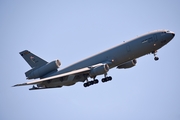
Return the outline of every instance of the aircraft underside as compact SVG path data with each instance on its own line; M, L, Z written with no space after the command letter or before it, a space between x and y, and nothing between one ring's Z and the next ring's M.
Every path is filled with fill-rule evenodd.
M32 90L44 89L55 88L59 88L63 86L69 86L73 85L78 82L84 82L83 86L86 87L99 83L99 80L95 77L99 75L104 75L104 79L103 77L101 81L104 82L102 83L113 80L111 76L107 76L108 71L112 68L116 67L118 69L125 69L130 68L135 66L137 62L136 58L138 58L145 55L151 52L154 56L154 60L156 61L160 59L157 56L157 50L164 46L165 45L170 41L172 40L175 35L175 33L167 30L157 30L159 31L154 31L143 35L126 42L97 54L85 59L71 65L63 69L59 70L57 69L60 67L61 63L59 60L55 60L51 62L48 62L30 52L31 51L25 50L19 53L26 61L31 67L31 69L25 73L27 79L36 79L32 81L14 85L14 87L16 86L33 85L33 87L29 89ZM89 82L88 78L93 78ZM39 79L37 80L37 78L41 78Z

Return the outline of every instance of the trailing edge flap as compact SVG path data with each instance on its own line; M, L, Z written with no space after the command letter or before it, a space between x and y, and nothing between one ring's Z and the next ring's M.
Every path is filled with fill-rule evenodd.
M90 70L91 69L87 67L85 68L80 69L65 73L57 75L50 77L49 77L42 79L32 81L20 84L17 84L12 87L18 86L31 85L40 83L46 81L55 79L67 76L75 76L77 74L88 73Z

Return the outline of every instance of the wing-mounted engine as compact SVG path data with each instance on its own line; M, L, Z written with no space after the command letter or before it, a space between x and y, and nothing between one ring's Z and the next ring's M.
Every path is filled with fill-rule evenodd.
M34 79L43 77L45 75L54 71L57 71L57 68L59 68L61 64L59 60L55 60L55 61L50 62L44 65L37 68L34 68L26 72L25 74L28 80L29 79Z
M129 61L122 64L116 67L119 69L125 68L123 69L134 67L136 65L137 61L136 59Z
M100 64L96 65L92 67L90 72L89 75L91 78L95 77L95 76L107 73L109 71L109 67L108 64Z

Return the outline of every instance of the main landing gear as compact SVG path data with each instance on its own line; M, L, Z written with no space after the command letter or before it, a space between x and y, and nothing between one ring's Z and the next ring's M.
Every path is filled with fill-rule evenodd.
M95 84L99 83L98 79L95 79L91 81L88 81L82 85L85 87L88 87ZM102 80L101 80L103 83L109 81L113 80L112 79L112 77L110 76L108 77L102 78Z
M157 51L153 51L152 54L154 55L154 59L155 61L159 60L159 57L155 56L157 55Z
M82 85L85 87L88 87L92 85L97 84L99 82L98 79L94 79L93 81L88 81Z
M103 83L109 81L113 80L112 79L112 77L110 76L108 77L106 77L102 79L102 81Z

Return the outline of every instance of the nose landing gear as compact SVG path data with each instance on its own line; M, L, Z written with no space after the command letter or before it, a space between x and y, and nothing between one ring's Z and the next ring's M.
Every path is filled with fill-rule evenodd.
M160 59L157 57L154 58L155 62L156 61Z
M157 51L153 51L152 54L154 55L154 59L155 61L159 60L159 57L155 56L157 55Z

